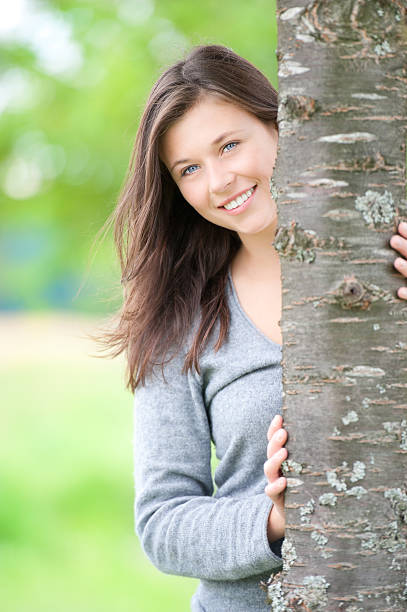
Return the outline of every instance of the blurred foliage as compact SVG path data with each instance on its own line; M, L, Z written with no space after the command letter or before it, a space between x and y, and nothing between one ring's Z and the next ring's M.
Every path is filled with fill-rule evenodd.
M122 377L123 364L119 361L55 359L45 362L38 349L38 358L24 363L0 364L0 384L2 388L2 426L7 433L0 447L1 479L0 532L0 592L1 610L5 612L136 612L177 612L188 609L190 599L197 585L197 580L162 574L146 558L134 533L131 440L131 396L123 390Z
M58 308L111 313L120 302L120 274L111 236L107 236L98 250L91 250L95 236L114 207L125 176L139 118L151 86L165 68L196 44L225 44L254 63L277 85L275 0L211 0L192 4L184 0L14 0L3 7L0 28L1 59L0 96L0 310Z

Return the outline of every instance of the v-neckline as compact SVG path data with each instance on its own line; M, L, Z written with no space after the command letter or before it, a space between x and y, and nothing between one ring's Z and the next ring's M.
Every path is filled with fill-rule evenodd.
M254 330L266 340L270 344L277 347L282 351L282 345L273 340L262 331L257 326L253 321L247 314L243 308L240 302L234 283L230 267L228 271L228 276L230 284L233 297L235 301L237 307L239 311L246 320Z

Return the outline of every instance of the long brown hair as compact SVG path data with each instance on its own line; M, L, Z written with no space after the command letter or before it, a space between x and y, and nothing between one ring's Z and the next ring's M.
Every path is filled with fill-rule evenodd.
M229 312L225 291L229 266L240 245L238 233L211 223L202 217L186 202L159 155L160 139L167 129L194 105L205 93L209 92L237 105L266 123L273 122L277 125L278 100L276 91L265 76L252 64L228 48L220 45L201 45L193 48L185 58L166 69L154 85L148 98L139 126L126 180L116 208L106 223L114 223L114 239L122 270L123 304L117 316L116 328L105 332L100 339L114 357L126 350L128 370L127 387L134 391L157 364L162 366L180 349L198 314L200 319L184 363L184 372L193 367L199 372L199 357L218 320L219 330L215 351L224 343L229 326Z

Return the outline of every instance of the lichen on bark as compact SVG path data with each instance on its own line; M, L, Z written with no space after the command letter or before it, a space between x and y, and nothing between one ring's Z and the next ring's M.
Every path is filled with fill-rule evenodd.
M369 226L380 227L392 225L396 214L396 210L393 197L390 191L386 190L382 194L376 191L368 190L365 194L356 198L355 204L355 208L361 213L364 220Z
M293 220L288 226L280 225L277 230L273 244L275 248L282 257L289 257L305 263L312 263L316 259L316 249L342 249L346 247L345 241L332 235L324 238L317 235L315 231L303 229L300 224Z

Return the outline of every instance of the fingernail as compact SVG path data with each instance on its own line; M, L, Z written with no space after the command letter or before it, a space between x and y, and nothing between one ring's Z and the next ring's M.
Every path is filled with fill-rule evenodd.
M401 223L400 221L399 228L401 228L401 229L406 231L407 229L407 223L403 221Z

